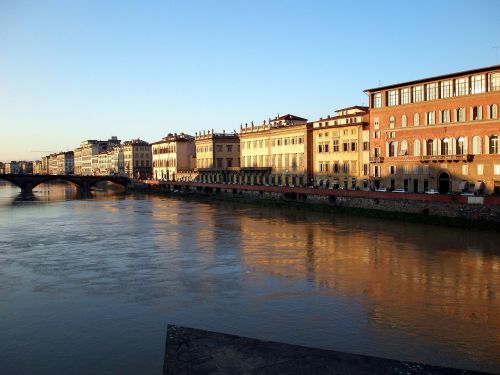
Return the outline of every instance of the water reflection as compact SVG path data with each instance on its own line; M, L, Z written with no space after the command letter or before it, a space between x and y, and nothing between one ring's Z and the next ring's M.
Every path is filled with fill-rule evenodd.
M500 372L500 273L499 234L273 208L245 206L227 203L203 203L159 197L96 194L93 199L74 199L73 188L61 185L49 187L51 193L37 192L35 201L22 201L23 211L11 206L7 215L0 215L0 227L4 229L0 242L0 313L0 331L0 352L18 366L23 366L27 352L39 353L48 373L65 372L73 367L72 357L82 358L81 373L101 371L106 365L115 370L126 364L129 373L154 372L161 368L164 328L167 322L269 339L387 357ZM66 338L57 337L58 329L44 330L56 321L71 327L66 329L85 343L74 353ZM68 359L50 363L47 359L51 351L61 351ZM92 319L92 326L79 327L82 311ZM7 198L12 200L12 190L0 190L0 206ZM50 339L48 344L40 345L41 337Z

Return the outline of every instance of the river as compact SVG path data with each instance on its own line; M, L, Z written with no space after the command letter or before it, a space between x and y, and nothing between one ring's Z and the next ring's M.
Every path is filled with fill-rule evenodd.
M42 185L36 189L34 199L24 200L16 187L2 183L0 192L0 372L7 374L48 374L61 373L84 374L161 374L167 323L290 343L397 359L500 373L500 233L459 229L327 213L307 212L294 209L187 200L182 198L98 192L91 198L79 199L73 187L64 184Z

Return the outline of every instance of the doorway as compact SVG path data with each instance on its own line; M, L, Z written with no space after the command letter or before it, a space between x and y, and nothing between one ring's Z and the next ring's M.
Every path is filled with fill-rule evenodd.
M445 194L449 193L450 189L450 177L448 173L446 172L441 172L439 175L438 179L439 193L441 194Z

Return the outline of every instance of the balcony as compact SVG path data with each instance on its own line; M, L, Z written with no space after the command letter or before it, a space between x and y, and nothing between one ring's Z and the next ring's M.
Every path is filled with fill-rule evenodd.
M380 156L376 156L374 157L370 157L369 159L370 163L383 163L384 159L385 158Z
M460 154L456 155L426 155L420 156L420 162L422 163L435 162L472 162L474 157L474 155L470 154Z

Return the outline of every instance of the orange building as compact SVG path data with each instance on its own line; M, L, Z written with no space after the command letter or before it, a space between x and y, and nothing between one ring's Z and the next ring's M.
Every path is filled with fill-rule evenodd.
M493 193L500 194L500 149L499 145L500 125L498 110L500 103L500 65L493 66L364 90L369 95L370 109L370 175L373 187L404 188L412 192L420 192L434 190L442 193L455 192Z

